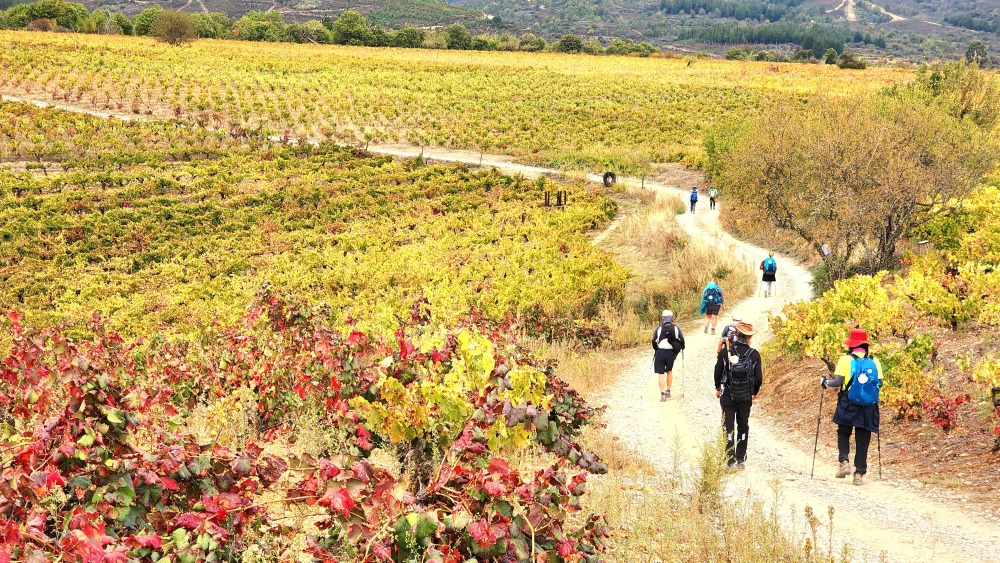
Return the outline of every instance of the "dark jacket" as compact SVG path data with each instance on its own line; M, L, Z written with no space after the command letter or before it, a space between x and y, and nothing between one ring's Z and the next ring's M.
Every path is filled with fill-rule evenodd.
M753 395L757 395L763 383L762 368L762 363L760 353L743 342L738 342L732 346L733 353L741 357L749 351L751 359L754 365L754 380ZM716 390L721 390L723 386L727 383L726 378L728 376L729 362L729 350L725 345L718 354L714 372L714 381Z

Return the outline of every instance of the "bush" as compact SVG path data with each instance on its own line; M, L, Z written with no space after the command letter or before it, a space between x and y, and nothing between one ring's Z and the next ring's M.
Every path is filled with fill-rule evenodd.
M160 13L164 11L162 7L155 5L143 11L136 15L133 21L133 29L134 35L141 36L146 36L150 35L151 30Z
M473 41L471 35L465 27L459 24L455 24L446 29L446 48L452 50L471 50Z
M393 36L391 44L395 47L408 48L418 48L422 46L425 38L425 33L421 30L411 26L406 26L401 29Z
M584 47L583 41L578 36L570 34L565 34L552 46L555 51L566 53L578 53L582 51Z
M865 69L867 66L867 62L862 59L857 55L845 51L840 57L837 63L838 66L843 69Z
M155 37L159 40L175 46L177 46L194 41L197 36L195 24L193 19L190 14L177 11L170 10L161 12L157 17L150 31L150 35Z
M370 46L374 44L375 40L374 34L365 21L359 12L352 10L346 10L337 19L334 23L332 30L334 43L342 45Z

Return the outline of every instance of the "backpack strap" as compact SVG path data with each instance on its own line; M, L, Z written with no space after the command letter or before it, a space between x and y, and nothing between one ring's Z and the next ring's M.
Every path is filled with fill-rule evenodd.
M847 379L845 377L845 384L842 391L846 392L849 390L855 378L857 362L861 359L853 354L849 354L852 359L850 368Z

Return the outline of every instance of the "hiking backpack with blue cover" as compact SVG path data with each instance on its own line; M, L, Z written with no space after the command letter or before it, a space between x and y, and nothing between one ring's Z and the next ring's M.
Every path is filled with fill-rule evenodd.
M718 288L712 287L707 290L705 298L706 302L715 304L721 302L721 293Z
M869 406L877 404L879 399L879 390L882 385L877 365L873 359L867 356L860 358L854 358L851 365L851 377L848 383L847 397L853 403L860 406Z
M776 272L777 267L776 266L776 262L773 257L769 257L764 260L763 271L768 274L772 274Z

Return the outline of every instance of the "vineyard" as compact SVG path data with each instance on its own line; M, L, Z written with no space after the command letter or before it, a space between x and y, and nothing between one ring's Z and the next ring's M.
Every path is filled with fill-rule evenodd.
M98 129L99 119L4 103L5 125L0 131L0 154L5 161L32 157L23 170L0 171L2 307L26 311L29 320L46 325L89 318L89 311L102 310L110 327L133 335L146 334L163 324L183 330L205 326L216 318L234 322L265 279L334 308L341 323L352 317L364 327L390 327L421 295L427 297L436 320L447 321L476 310L498 320L511 313L564 323L594 315L600 302L619 300L627 273L589 243L583 232L601 225L615 213L614 202L579 185L560 185L573 203L561 209L542 207L547 183L458 168L356 156L350 150L333 147L242 147L222 135L169 125L113 122Z
M849 96L908 79L913 74L903 69L845 73L825 65L767 65L704 60L571 57L557 54L476 53L291 45L255 44L251 50L238 42L202 41L180 50L145 39L0 31L0 91L30 99L161 119L177 118L225 133L255 132L270 136L333 140L344 143L391 143L485 150L514 155L522 160L571 168L614 168L620 171L643 170L652 162L698 159L706 132L721 121L748 113L775 99L797 99L819 93Z
M824 65L783 65L672 58L572 57L555 54L476 53L205 41L179 49L136 38L0 31L0 93L107 114L108 118L0 101L0 345L0 562L61 560L246 561L597 561L610 559L741 559L743 542L776 560L835 560L832 542L820 551L812 508L805 507L813 535L802 545L762 503L723 507L721 445L706 439L695 475L647 467L602 430L602 413L564 380L593 392L622 374L605 355L641 340L664 307L687 315L708 278L721 279L733 304L754 291L756 280L732 249L692 243L674 217L685 209L669 191L606 189L574 179L528 178L485 169L371 155L364 147L387 144L481 150L562 169L664 175L670 161L704 165L716 130L772 107L814 107L860 97L923 76L900 68L847 72ZM865 326L888 372L882 403L898 425L919 421L976 452L1000 449L1000 358L988 333L1000 323L1000 300L996 299L1000 190L993 179L954 214L943 214L908 234L899 270L840 280L813 302L795 303L770 320L776 386L790 389L835 360L849 326ZM770 245L792 239L771 229L763 235ZM800 399L789 390L782 408Z

